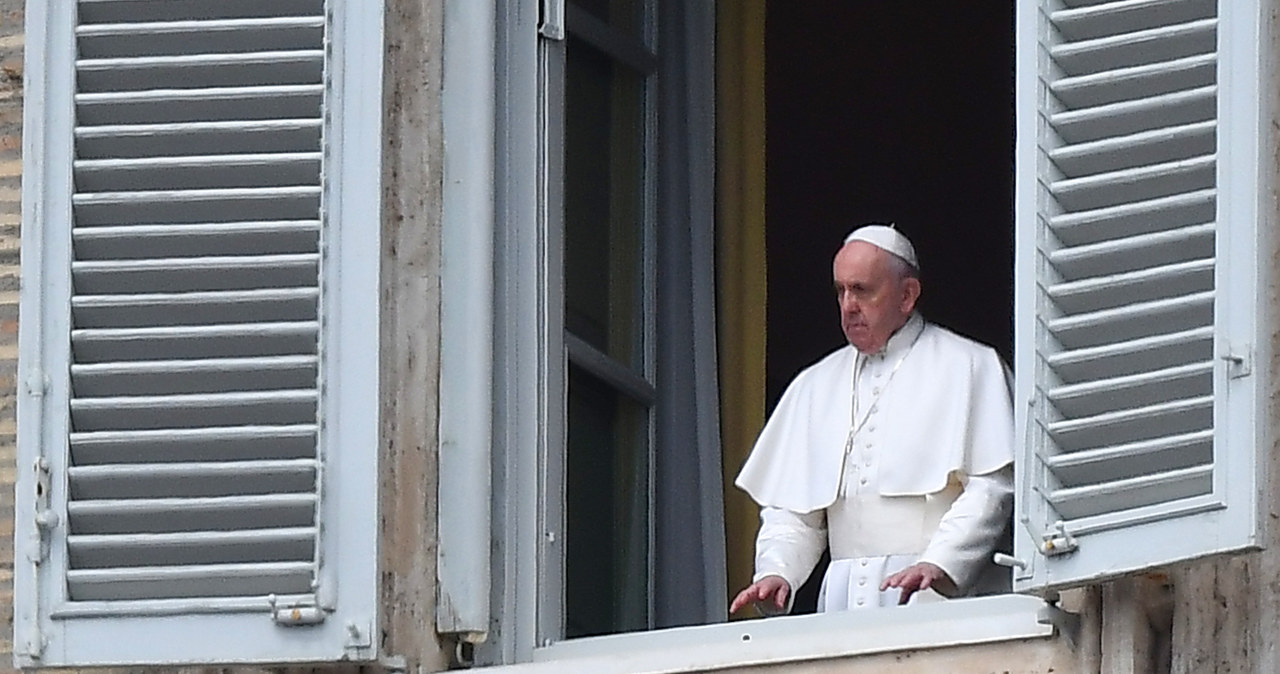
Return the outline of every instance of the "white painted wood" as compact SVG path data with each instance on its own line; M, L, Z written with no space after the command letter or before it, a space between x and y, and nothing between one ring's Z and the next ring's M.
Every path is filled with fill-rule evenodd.
M21 641L14 658L22 667L374 660L377 613L378 346L378 214L380 209L381 13L343 0L283 0L268 6L233 0L213 6L181 0L163 3L92 0L29 15L36 101L56 104L29 108L27 155L48 168L25 198L22 369L28 373L19 452L31 470L21 487L18 526L29 565L16 573ZM297 605L320 607L321 625L285 628L272 619L278 610Z
M449 151L444 158L443 220L441 238L441 329L439 399L439 488L436 629L470 643L484 642L490 630L493 402L494 390L495 252L494 153L496 107L494 75L496 11L492 3L446 2L443 59L442 132Z
M1017 275L1016 324L1018 427L1026 440L1019 475L1017 557L1031 562L1014 583L1023 592L1078 585L1172 562L1256 546L1256 404L1259 380L1250 367L1256 336L1258 176L1258 2L1220 3L1213 0L1107 0L1100 2L1036 2L1020 6L1018 25Z

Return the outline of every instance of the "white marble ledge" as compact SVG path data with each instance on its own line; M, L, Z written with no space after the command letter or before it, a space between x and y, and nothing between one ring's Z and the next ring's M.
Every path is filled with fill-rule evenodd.
M780 617L570 640L535 650L533 662L476 669L487 674L589 673L594 674L672 674L851 657L865 654L886 653L1053 637L1053 628L1037 621L1037 611L1045 604L1038 598L1016 595L1003 595L881 610Z

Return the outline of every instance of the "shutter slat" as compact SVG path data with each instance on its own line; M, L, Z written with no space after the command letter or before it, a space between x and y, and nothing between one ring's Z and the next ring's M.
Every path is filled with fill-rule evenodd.
M183 157L161 157L85 160L76 162L75 169L77 184L81 192L109 192L133 190L181 190L314 184L319 176L321 156L319 152L298 153L241 154Z
M306 458L314 456L317 427L314 423L288 425L278 424L225 427L169 428L149 430L103 431L83 431L70 434L70 446L77 466L134 462L139 463L158 462Z
M203 35L207 33L228 32L240 32L248 29L301 27L324 28L324 16L281 16L274 17L219 19L202 20L83 24L77 27L75 32L78 38L114 35L141 35L175 33Z
M313 321L275 324L258 323L238 325L190 326L147 328L105 328L73 331L73 348L78 362L90 363L127 361L173 360L297 355L315 353L319 325Z
M1212 52L1216 45L1217 18L1207 18L1180 24L1168 25L1127 33L1109 35L1094 39L1059 44L1050 49L1050 54L1056 64L1068 74L1099 71L1160 61L1167 61L1191 55Z
M1048 398L1062 414L1072 417L1092 416L1128 406L1147 406L1172 399L1212 393L1213 362L1207 361L1144 372L1071 384L1050 389L1047 393Z
M1213 466L1203 465L1084 487L1058 490L1047 492L1046 497L1066 520L1095 516L1196 497L1211 489Z
M67 575L69 595L83 601L106 600L126 600L148 598L181 598L260 595L282 592L305 593L311 589L312 565L309 561L266 563L187 565L181 566L70 570Z
M1214 184L1215 159L1212 155L1177 161L1131 168L1078 178L1054 181L1049 189L1063 206L1072 210L1098 209L1203 189Z
M1193 89L1213 83L1216 75L1216 54L1210 53L1191 56L1160 63L1135 66L1059 79L1050 86L1051 91L1060 101L1073 108L1092 107Z
M1212 430L1201 430L1195 432L1056 455L1045 461L1067 486L1098 483L1108 480L1121 479L1209 463L1212 459Z
M164 0L160 3L153 0L79 0L79 25L102 23L135 23L144 16L147 21L174 21L323 14L325 7L323 0L273 0L269 3L264 3L260 0L220 0L213 4L205 0Z
M74 534L148 533L219 530L236 530L257 528L310 526L314 525L316 496L315 492L221 497L88 500L73 500L68 503L68 514Z
M272 119L293 119L319 116L324 88L322 84L302 84L298 85L265 85L230 87L212 87L83 93L76 96L77 123L83 128L153 124L241 121Z
M1212 154L1215 148L1216 123L1211 120L1170 127L1164 127L1130 135L1109 137L1094 141L1072 145L1065 145L1049 153L1050 160L1069 177L1077 177L1135 167L1147 164L1154 164Z
M1057 351L1047 355L1044 361L1067 383L1101 379L1111 375L1123 375L1168 367L1212 356L1213 328L1199 327L1189 330L1105 343L1095 346Z
M319 147L322 121L318 118L278 119L249 118L238 120L202 121L144 124L123 124L76 128L78 156L82 159L108 157L138 157L232 153L309 151ZM262 219L252 216L242 219Z
M1066 349L1077 349L1109 342L1121 342L1148 336L1154 331L1162 332L1188 330L1212 321L1214 292L1207 291L1185 296L1157 300L1054 319L1047 321L1048 328Z
M1161 198L1084 211L1054 215L1048 218L1048 225L1065 246L1073 246L1109 238L1116 238L1213 221L1215 217L1216 189L1204 189Z
M1203 428L1207 419L1211 423L1213 400L1212 394L1137 407L1118 409L1091 416L1054 421L1047 424L1047 430L1065 452L1192 432Z
M78 466L69 471L69 486L74 498L81 499L206 497L305 491L314 489L318 465L314 459L271 460L129 464Z
M241 391L225 393L182 394L150 396L123 396L107 398L75 398L71 404L72 423L80 430L117 430L215 426L305 423L315 420L317 395L316 389L300 390Z
M84 328L114 328L153 324L167 320L175 325L228 324L237 321L251 322L279 320L294 321L315 320L319 289L306 287L288 288L275 288L223 291L78 296L72 304Z
M1060 248L1049 253L1047 257L1054 266L1071 277L1094 277L1129 270L1140 266L1136 261L1140 260L1145 263L1168 264L1188 256L1196 259L1212 255L1215 227L1211 222L1168 230L1106 240L1100 242Z
M1095 312L1110 308L1141 303L1174 296L1190 295L1198 291L1211 291L1213 287L1214 259L1202 259L1163 265L1046 286L1045 292L1064 313Z
M247 391L302 388L313 385L317 375L317 357L312 355L216 359L118 362L77 365L72 368L72 386L77 396L93 398L113 397L130 394L149 395L192 394L231 390Z
M319 220L281 220L208 223L77 227L71 232L79 260L86 261L94 260L244 256L248 255L305 253L316 250L320 226Z
M100 72L117 72L121 70L156 70L166 68L195 67L231 67L239 65L255 65L322 64L324 51L316 49L222 54L189 54L91 59L78 59L75 66L81 74Z
M188 85L211 87L312 84L323 81L323 49L235 53L191 54L77 60L76 67L80 90L86 92L143 90L161 88L178 88Z
M311 556L317 530L312 527L288 527L265 529L249 529L234 531L203 531L162 534L132 534L68 536L69 553L76 557L81 568L92 569L139 566L169 566L181 564L304 561Z
M1049 12L1050 20L1067 40L1083 40L1106 35L1135 32L1154 26L1164 26L1202 19L1216 17L1216 0L1121 0L1066 8Z
M1121 101L1098 106L1049 112L1048 117L1054 131L1065 143L1081 143L1119 135L1131 134L1162 127L1215 119L1217 85L1207 85L1148 97Z

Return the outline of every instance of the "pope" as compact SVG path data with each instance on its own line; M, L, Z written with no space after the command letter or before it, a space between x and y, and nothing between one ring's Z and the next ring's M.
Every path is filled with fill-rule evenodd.
M1009 571L993 564L991 557L1011 526L1013 422L1010 373L994 350L924 320L915 309L921 290L919 263L911 242L893 227L878 224L861 227L849 234L833 260L833 276L843 332L849 344L802 371L786 389L735 482L761 506L753 583L734 597L731 613L753 603L766 613L790 612L795 589L809 576L824 548L830 547L831 559L817 602L820 611L868 608L998 592L1009 587Z

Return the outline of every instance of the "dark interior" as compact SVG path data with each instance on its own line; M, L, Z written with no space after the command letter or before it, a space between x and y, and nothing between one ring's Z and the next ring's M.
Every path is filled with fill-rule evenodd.
M923 292L919 307L926 319L996 347L1008 363L1012 357L1013 171L1013 3L879 2L769 2L766 27L768 320L767 335L767 404L770 411L790 379L802 368L844 344L831 287L831 261L845 234L868 221L894 222L914 243L921 263ZM797 612L812 611L822 565L797 598Z

